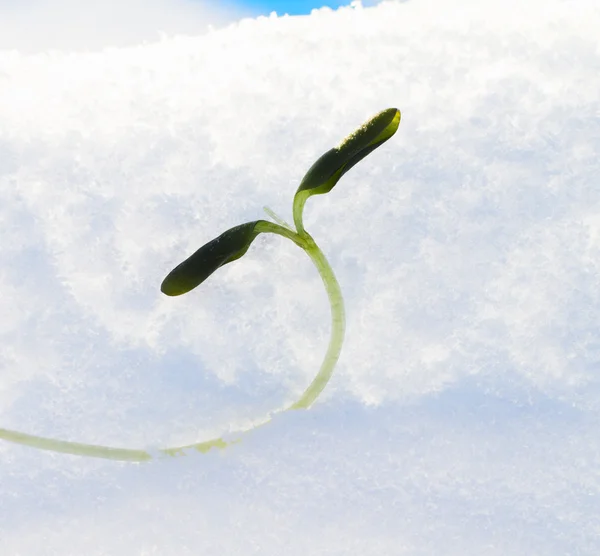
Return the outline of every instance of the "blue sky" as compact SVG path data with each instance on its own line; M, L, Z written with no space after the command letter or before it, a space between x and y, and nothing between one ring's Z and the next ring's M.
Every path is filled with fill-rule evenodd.
M279 14L287 13L291 15L296 15L309 14L312 9L319 8L326 6L333 8L349 4L351 0L245 0L247 1L240 0L239 4L259 13L263 13L267 14L275 10Z

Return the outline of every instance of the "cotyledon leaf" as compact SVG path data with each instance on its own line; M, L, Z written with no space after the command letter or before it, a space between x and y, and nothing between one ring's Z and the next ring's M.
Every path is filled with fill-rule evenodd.
M220 267L237 259L244 255L260 231L256 229L258 224L265 221L259 220L239 225L226 231L216 238L201 247L188 258L172 270L161 283L161 291L168 296L177 296L189 292L203 282Z
M391 137L398 128L401 116L399 110L395 108L390 108L380 112L347 137L337 146L323 154L311 167L302 180L297 191L296 195L304 191L306 195L322 194L330 191L344 174L361 160Z
M300 183L293 200L293 212L294 222L299 233L304 232L303 219L303 211L306 201L311 195L328 193L344 174L370 153L394 135L400 123L401 115L399 110L395 108L388 108L378 113L354 132L348 136L337 146L323 154L310 168Z

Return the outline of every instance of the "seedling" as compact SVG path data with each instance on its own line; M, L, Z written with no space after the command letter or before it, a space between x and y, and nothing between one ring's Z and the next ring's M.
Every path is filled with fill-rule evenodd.
M293 201L293 213L294 229L265 207L265 211L276 221L257 220L236 226L226 231L203 246L172 270L162 282L161 291L168 296L178 296L187 293L201 284L219 268L240 258L247 252L251 244L260 233L274 233L289 239L306 252L315 265L322 279L329 298L332 321L330 341L321 368L312 382L296 402L279 412L294 409L306 409L315 401L328 383L340 354L345 330L345 316L343 299L338 282L325 256L303 225L303 209L308 198L315 195L328 193L345 173L394 134L400 124L401 112L393 107L380 112L346 138L337 146L323 154L312 166L301 181ZM42 449L73 454L125 461L145 461L152 458L151 454L142 450L120 449L64 441L34 436L0 428L0 438ZM161 449L161 454L176 455L191 447L204 453L214 447L222 448L240 439L227 442L220 438L192 445Z

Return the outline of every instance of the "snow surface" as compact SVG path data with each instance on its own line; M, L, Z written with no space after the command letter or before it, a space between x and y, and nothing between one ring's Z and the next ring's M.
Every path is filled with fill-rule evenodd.
M280 237L261 235L244 258L222 269L191 294L169 299L158 291L163 276L190 253L229 227L262 217L265 204L290 221L292 194L315 159L381 108L398 107L403 116L397 135L346 174L330 194L308 200L304 223L329 258L346 299L347 339L333 379L311 410L284 414L231 448L135 464L56 454L0 441L0 543L2 555L447 555L594 555L600 552L600 8L594 0L466 1L412 0L314 11L310 16L249 18L197 37L166 37L157 43L87 52L0 53L0 427L74 441L146 449L197 442L245 427L295 400L316 374L329 337L329 309L320 278L303 252Z

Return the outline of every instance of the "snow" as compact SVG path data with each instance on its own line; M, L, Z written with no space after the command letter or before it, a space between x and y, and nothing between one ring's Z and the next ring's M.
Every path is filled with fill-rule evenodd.
M313 11L310 16L249 18L196 36L166 36L157 42L92 50L0 51L0 406L0 427L64 440L151 451L157 457L142 465L59 454L0 441L0 542L6 555L364 554L459 555L597 554L600 549L600 334L597 323L600 312L600 96L600 8L593 0L512 2L413 0ZM198 247L234 225L264 217L263 204L290 222L292 197L307 168L321 155L376 112L398 106L403 117L397 134L346 174L329 194L308 200L304 222L335 270L347 305L346 341L332 380L311 410L282 414L226 449L164 458L157 449L199 442L243 429L296 400L317 372L329 338L329 307L320 279L304 252L280 237L261 235L243 258L223 268L190 294L170 299L158 290L165 275Z

